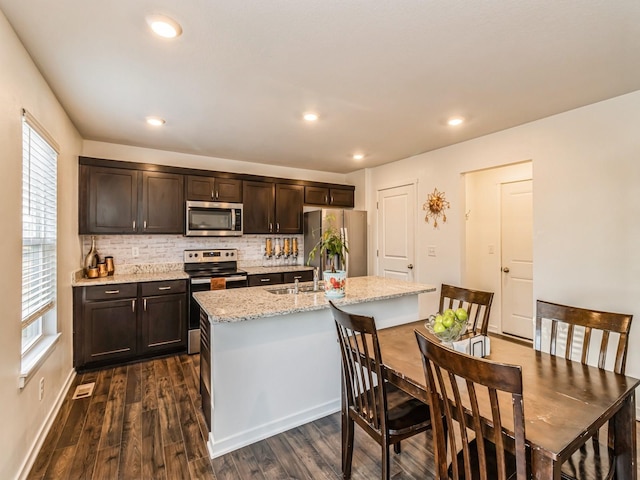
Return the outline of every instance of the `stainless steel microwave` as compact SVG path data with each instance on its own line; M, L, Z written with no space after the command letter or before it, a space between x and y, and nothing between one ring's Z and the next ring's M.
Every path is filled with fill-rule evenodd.
M243 233L243 205L234 203L206 202L202 201L186 201L186 219L185 236L241 236Z

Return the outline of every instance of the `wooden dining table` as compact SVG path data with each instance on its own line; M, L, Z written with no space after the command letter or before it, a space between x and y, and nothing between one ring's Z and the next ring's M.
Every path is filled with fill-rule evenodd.
M491 337L491 352L487 359L498 362L521 365L522 369L526 443L531 449L532 472L534 479L547 480L561 479L561 465L602 426L613 418L614 452L616 456L616 479L637 480L636 457L635 400L635 389L640 384L640 380L589 366L537 351L524 342L515 342L499 337ZM378 335L381 353L387 379L415 397L427 402L426 385L422 362L414 331L416 330L437 341L424 327L424 320L379 330ZM507 404L502 408L512 408Z

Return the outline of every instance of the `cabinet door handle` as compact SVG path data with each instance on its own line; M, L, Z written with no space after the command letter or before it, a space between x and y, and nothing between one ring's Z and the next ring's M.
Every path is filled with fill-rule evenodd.
M269 223L269 231L272 232L273 232L273 224L271 223Z
M328 195L325 195L324 200L325 204L328 204L329 202Z
M334 199L333 194L330 199L330 203L332 204L334 203Z
M135 306L136 300L134 300L136 299L132 300L132 312L135 312Z
M259 280L262 282L269 282L272 280L269 278L263 278Z
M132 225L133 230L137 229L136 228L136 222L137 221L133 220Z
M276 224L276 231L279 232L280 230L279 222L277 223Z
M219 193L217 190L215 193L215 199L218 199L219 197Z
M169 286L165 286L163 287L159 287L158 290L169 290L172 288Z
M143 229L145 229L146 231L147 226L147 222L146 219L143 223Z
M143 307L144 311L147 311L147 301L146 297L143 301Z
M118 294L119 292L119 290L107 290L106 289L105 294Z

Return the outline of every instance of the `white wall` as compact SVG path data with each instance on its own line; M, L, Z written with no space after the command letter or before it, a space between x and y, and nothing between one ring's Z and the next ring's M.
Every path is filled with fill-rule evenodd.
M41 434L72 372L72 311L71 274L77 267L80 249L77 233L77 157L81 148L81 138L14 33L1 11L0 13L0 55L2 65L0 71L0 177L3 183L0 192L0 221L3 231L0 237L0 263L2 270L0 285L2 312L0 319L0 426L0 479L16 478ZM21 228L22 142L21 108L27 109L52 136L61 148L58 164L58 321L62 335L53 352L22 391L18 387L18 377L20 372L21 318ZM40 378L45 378L45 394L42 402L38 398L38 385Z
M371 171L371 183L367 194L371 203L379 186L412 178L419 178L416 252L418 280L425 283L457 283L461 281L464 251L464 173L487 168L533 160L534 242L534 298L598 309L634 314L627 367L628 375L640 378L640 308L640 250L637 246L640 235L640 135L636 132L640 121L640 91L639 91L504 131L376 168ZM447 212L448 221L437 229L424 223L421 206L435 186L445 193L452 206ZM437 309L437 294L430 294L421 305L422 315ZM437 245L437 257L426 256L426 245Z
M518 164L492 168L465 174L465 203L464 214L465 254L462 265L461 284L469 288L494 292L494 297L490 315L489 330L493 332L501 332L501 287L502 283L501 262L501 226L500 221L501 183L532 179L532 161ZM489 253L489 245L493 246L493 253Z

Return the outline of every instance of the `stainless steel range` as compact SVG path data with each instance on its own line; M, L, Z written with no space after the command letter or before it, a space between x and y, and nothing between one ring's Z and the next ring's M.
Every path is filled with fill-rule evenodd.
M190 276L189 287L189 296L190 300L189 319L188 353L192 354L200 352L200 308L193 297L193 293L215 289L248 287L247 273L237 268L237 249L215 249L213 250L184 250L184 271Z

